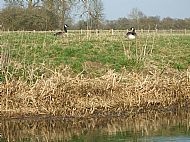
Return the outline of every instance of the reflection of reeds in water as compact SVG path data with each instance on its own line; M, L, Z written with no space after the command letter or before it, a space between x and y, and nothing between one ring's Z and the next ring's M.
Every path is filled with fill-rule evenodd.
M159 113L151 112L153 113L141 114L124 118L119 117L115 118L99 118L77 119L37 119L2 121L0 131L1 135L2 133L2 138L4 138L8 141L22 141L27 139L31 141L55 141L62 140L66 141L71 140L74 136L79 138L82 136L83 139L88 140L96 139L96 136L100 138L101 136L105 139L105 136L115 136L120 133L127 138L128 137L132 140L140 137L147 136L155 136L159 135L168 136L177 134L183 131L183 134L187 134L189 130L189 114L187 113L175 114L171 113L165 114L167 113ZM170 131L173 127L172 132ZM177 126L175 130L175 126Z

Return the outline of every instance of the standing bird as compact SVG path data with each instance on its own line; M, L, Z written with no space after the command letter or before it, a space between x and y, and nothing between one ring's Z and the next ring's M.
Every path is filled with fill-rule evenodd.
M54 33L54 36L64 35L62 34L67 33L67 27L69 27L66 23L64 26L64 32L62 31Z
M130 28L130 29L129 33L128 31L126 35L127 37L127 38L131 40L136 38L137 34L136 35L135 28L134 27Z

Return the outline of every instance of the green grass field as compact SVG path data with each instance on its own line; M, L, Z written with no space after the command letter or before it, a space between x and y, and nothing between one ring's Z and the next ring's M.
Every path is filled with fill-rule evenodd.
M74 73L78 73L82 72L87 75L100 76L110 69L120 72L123 68L129 71L137 71L153 67L158 69L171 68L179 70L186 70L190 62L190 35L172 35L150 34L140 35L137 40L129 41L122 35L113 35L109 34L101 35L92 34L91 36L81 35L72 33L64 37L56 37L51 33L26 33L22 32L18 33L11 32L9 33L2 33L1 40L1 58L3 64L13 76L18 76L27 75L27 70L28 68L44 66L50 69L57 69L66 65L70 67ZM44 72L36 70L35 74L38 76ZM2 81L5 75L1 74L1 79Z
M184 106L189 99L190 89L189 91L190 75L189 71L190 59L190 35L186 34L160 34L155 32L149 33L139 33L138 39L130 41L126 39L123 32L119 34L103 33L87 33L73 32L63 37L55 37L51 32L1 32L1 64L0 85L2 94L0 97L1 103L0 108L4 115L36 114L48 114L70 116L82 116L100 114L114 114L139 111L139 107L146 111L156 107L163 109L166 105L169 108L173 107Z

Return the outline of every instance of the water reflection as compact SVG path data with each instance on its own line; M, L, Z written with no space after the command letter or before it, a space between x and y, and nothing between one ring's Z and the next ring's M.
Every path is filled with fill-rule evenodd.
M33 142L40 141L44 142L71 141L69 142L76 141L92 142L123 141L132 141L145 142L153 141L157 142L164 141L190 141L190 133L189 129L190 123L190 117L189 113L172 114L166 114L150 113L148 114L143 114L136 116L132 116L125 118L108 118L110 117L104 118L72 119L55 118L53 119L47 118L43 119L41 118L25 119L1 120L0 125L0 133L1 135L0 142L10 142L14 141L23 142Z

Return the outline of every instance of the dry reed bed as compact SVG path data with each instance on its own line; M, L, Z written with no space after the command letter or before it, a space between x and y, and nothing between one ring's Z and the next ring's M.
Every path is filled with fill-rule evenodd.
M43 75L32 84L25 82L20 79L13 79L0 84L0 103L1 117L14 117L29 116L48 115L68 117L79 117L102 116L126 116L126 115L152 111L175 111L183 108L187 109L190 104L190 83L189 79L190 77L189 72L183 72L171 71L168 69L163 72L153 71L147 71L147 73L136 73L123 71L123 73L118 74L111 70L101 77L91 78L84 77L80 74L74 77L72 77L68 74L56 71L46 77Z

